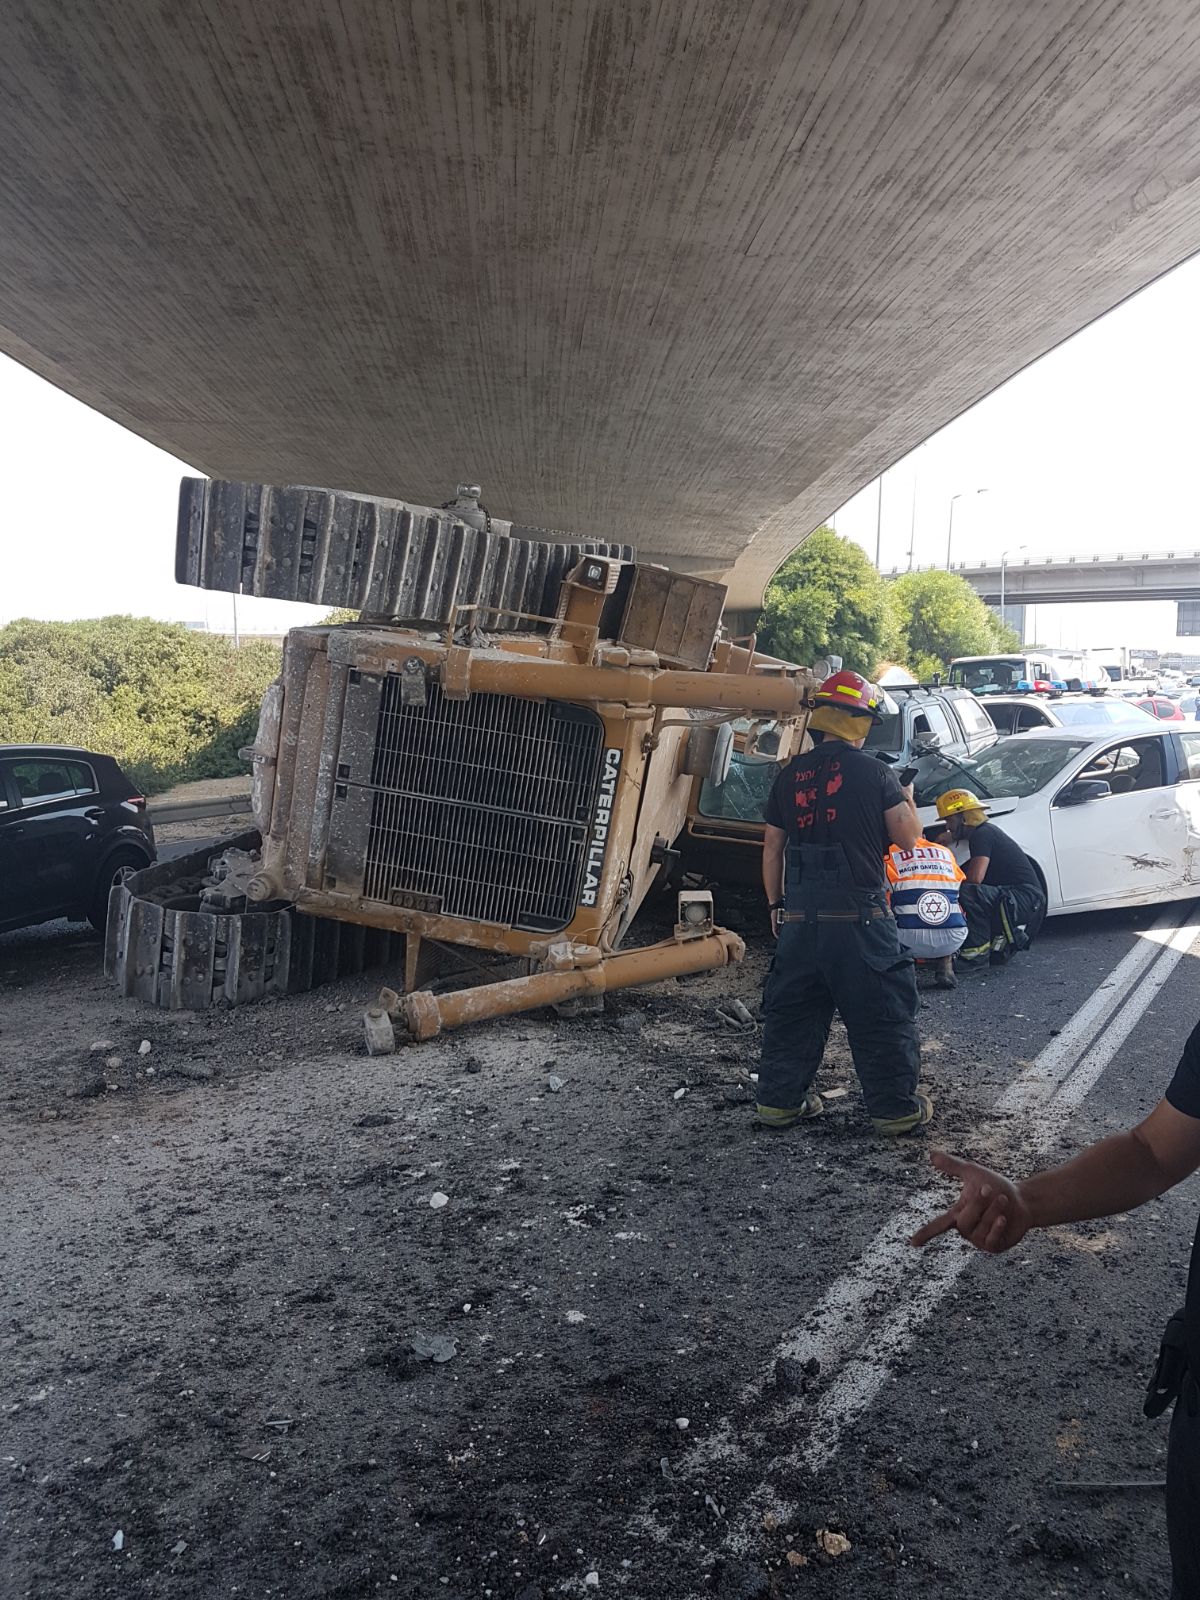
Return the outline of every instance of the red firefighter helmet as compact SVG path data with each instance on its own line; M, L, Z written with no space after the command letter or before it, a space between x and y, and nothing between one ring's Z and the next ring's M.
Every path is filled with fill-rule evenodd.
M882 720L880 695L876 687L856 672L849 670L840 670L827 678L813 696L814 705L834 707L860 716L869 717L876 723Z

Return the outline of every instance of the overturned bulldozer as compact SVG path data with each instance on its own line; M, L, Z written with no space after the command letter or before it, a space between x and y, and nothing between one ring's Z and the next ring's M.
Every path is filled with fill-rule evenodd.
M724 780L737 723L739 748L768 725L791 746L804 720L810 674L724 637L722 586L636 561L630 547L564 539L491 519L471 488L436 510L329 490L183 481L176 574L185 583L360 609L359 623L293 629L286 640L281 677L266 693L252 756L255 838L182 885L160 866L113 889L107 963L125 992L172 1006L291 992L321 978L320 960L296 974L293 953L330 947L313 925L355 930L332 962L339 973L403 951L403 989L368 1021L379 1040L395 1018L415 1040L479 1018L602 995L606 990L725 965L742 957L741 940L714 924L711 895L681 894L674 937L653 945L619 949L650 888L669 871L698 786ZM449 945L492 964L496 980L455 989L425 987L428 955Z

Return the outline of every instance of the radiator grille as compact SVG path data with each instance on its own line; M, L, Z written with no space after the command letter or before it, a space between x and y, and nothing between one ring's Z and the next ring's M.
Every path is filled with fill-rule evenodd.
M425 706L402 705L398 674L384 680L370 780L374 791L364 881L365 898L533 931L554 931L565 926L574 915L599 776L602 724L595 712L573 705L478 693L463 701L449 700L431 682Z

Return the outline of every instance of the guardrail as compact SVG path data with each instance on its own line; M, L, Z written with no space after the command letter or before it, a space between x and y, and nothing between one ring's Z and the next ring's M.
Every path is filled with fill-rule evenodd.
M186 800L149 800L147 809L150 820L156 824L181 823L215 817L243 815L251 813L251 795L248 787L243 793L208 799Z

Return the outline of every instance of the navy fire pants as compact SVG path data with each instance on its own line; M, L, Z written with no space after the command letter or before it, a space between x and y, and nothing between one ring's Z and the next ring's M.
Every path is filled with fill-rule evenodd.
M902 947L885 891L857 887L841 848L802 846L789 850L786 910L764 995L762 1048L757 1098L761 1110L798 1111L820 1065L835 1009L841 1014L868 1111L873 1120L889 1122L919 1115L916 1091L921 1058L916 1018L918 1004L912 956Z

